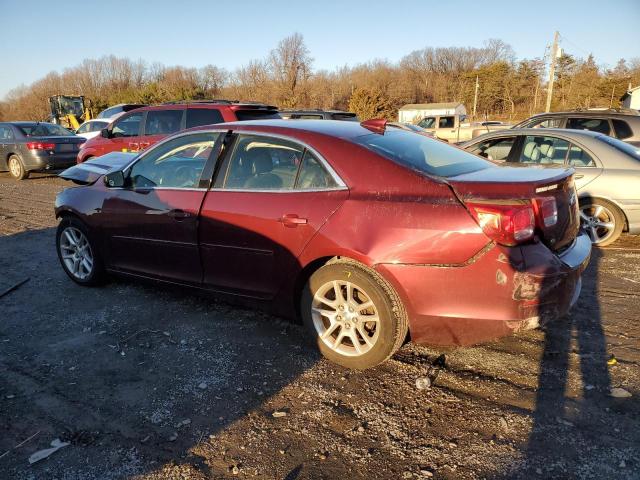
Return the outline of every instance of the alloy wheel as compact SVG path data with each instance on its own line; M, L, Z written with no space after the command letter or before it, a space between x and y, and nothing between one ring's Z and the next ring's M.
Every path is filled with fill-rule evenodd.
M20 177L21 173L21 166L18 159L14 156L9 159L9 168L10 172L13 176L17 178Z
M372 349L378 340L380 332L380 320L376 306L369 295L360 287L354 283L348 281L334 280L323 285L315 292L312 303L312 317L313 323L320 340L332 350L342 355L349 356L357 356L364 355Z
M591 238L592 243L597 244L604 242L610 238L614 233L616 225L616 220L612 211L608 208L602 205L596 204L580 205L580 210L581 224Z
M73 276L79 280L84 280L91 275L94 267L94 259L90 244L85 234L73 226L69 226L61 232L59 245L61 258L67 269Z

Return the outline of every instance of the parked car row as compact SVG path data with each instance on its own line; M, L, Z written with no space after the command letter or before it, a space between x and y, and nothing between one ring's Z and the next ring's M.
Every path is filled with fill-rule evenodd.
M211 291L233 301L247 303L292 318L301 317L313 343L330 360L350 368L368 368L387 360L403 343L409 334L413 342L441 345L469 345L540 325L565 314L581 293L581 274L590 259L591 245L588 235L582 232L572 168L519 168L498 164L445 143L374 119L363 123L326 120L292 121L275 119L210 125L179 132L138 153L115 152L80 163L60 175L83 186L64 190L56 197L55 212L60 221L57 233L57 251L63 270L79 285L99 285L110 274L149 279ZM137 119L137 132L145 132L149 113L166 111L150 109Z

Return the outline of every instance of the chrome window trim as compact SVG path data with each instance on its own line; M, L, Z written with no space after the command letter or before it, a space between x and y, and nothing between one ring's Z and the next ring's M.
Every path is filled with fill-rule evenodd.
M226 133L231 131L235 134L247 134L259 136L277 138L299 144L309 151L316 157L331 176L338 186L334 187L305 189L235 189L221 187L205 189L196 188L193 190L206 190L244 192L275 193L332 191L346 190L350 189L329 163L317 150L305 142L298 139L282 134L249 130L235 130L227 128L222 129L216 128L212 129L193 131L187 131L173 135L158 142L148 149L132 159L121 171L126 171L136 163L142 159L148 154L165 143L176 139L185 136L207 133ZM155 189L178 190L189 190L185 189L172 187L151 187L145 190Z

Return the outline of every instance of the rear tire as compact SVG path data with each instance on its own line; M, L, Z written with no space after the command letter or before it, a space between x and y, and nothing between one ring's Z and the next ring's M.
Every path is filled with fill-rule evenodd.
M610 245L619 239L624 227L625 219L623 214L616 205L609 201L597 198L589 198L581 201L579 206L581 225L590 237L593 245L600 247Z
M104 269L102 258L95 242L92 237L88 228L78 219L74 217L64 217L58 226L56 236L56 248L61 265L66 274L75 282L83 286L95 286L103 284L106 279L106 273Z
M373 367L385 361L398 350L406 338L408 327L407 314L399 297L391 285L372 269L350 260L338 260L327 264L312 274L302 294L301 309L303 320L312 341L326 358L333 362L348 368L361 370Z
M29 172L26 170L22 161L17 155L11 155L8 160L8 168L10 173L13 178L17 180L21 180L25 179L29 177Z

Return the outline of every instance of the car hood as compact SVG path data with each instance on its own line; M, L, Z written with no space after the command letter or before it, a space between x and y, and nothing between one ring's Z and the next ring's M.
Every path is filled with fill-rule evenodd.
M100 177L112 171L121 169L130 163L137 155L136 153L118 152L112 152L100 157L93 158L80 164L76 165L65 170L58 175L62 178L79 184L88 185L95 183Z

